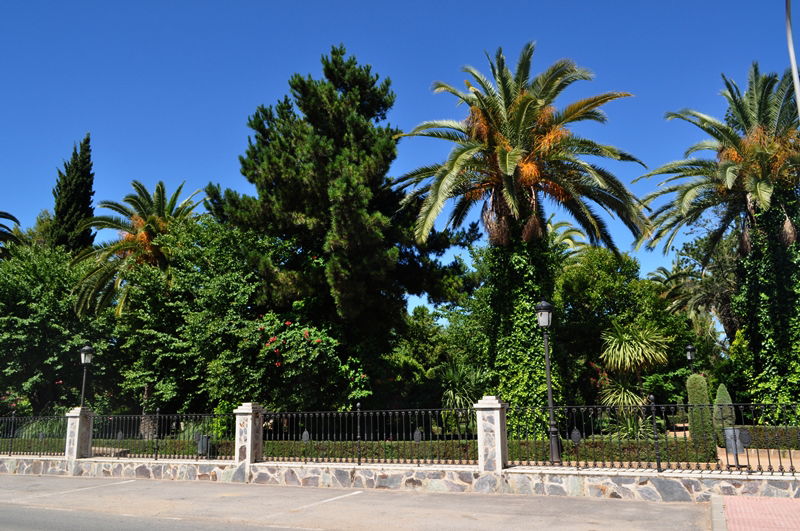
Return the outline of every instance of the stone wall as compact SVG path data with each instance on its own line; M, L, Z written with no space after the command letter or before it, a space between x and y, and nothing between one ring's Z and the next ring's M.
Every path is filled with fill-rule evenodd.
M0 474L39 475L67 475L71 476L174 480L201 480L225 482L246 482L246 464L236 466L233 462L215 461L202 462L141 460L135 459L105 460L95 458L71 461L64 458L31 457L9 458L0 457Z
M712 494L781 497L800 497L800 481L791 477L734 474L718 472L647 472L571 469L540 471L522 468L505 470L501 473L479 472L476 467L426 467L326 465L270 464L251 464L251 482L276 485L344 488L397 489L437 492L466 492L500 494L577 496L631 499L672 502L679 501L707 502Z
M426 492L449 492L532 495L579 496L673 502L707 502L712 495L737 495L800 498L800 481L791 476L741 474L718 471L693 471L675 472L556 469L511 468L500 473L482 472L475 466L443 466L381 465L270 463L238 464L221 461L159 461L139 459L107 459L95 458L70 461L64 458L0 457L0 474L48 475L196 481L240 482L289 486L366 489L396 489Z

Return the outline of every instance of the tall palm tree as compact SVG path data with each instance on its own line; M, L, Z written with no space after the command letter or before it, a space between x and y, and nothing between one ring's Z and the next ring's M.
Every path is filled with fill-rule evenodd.
M91 261L92 265L77 286L78 298L77 309L79 313L91 312L111 303L116 296L116 314L121 313L126 305L129 289L126 278L132 269L143 264L154 266L166 271L169 266L168 253L155 242L158 236L167 233L172 223L189 217L200 202L192 200L200 191L196 191L187 198L178 202L184 185L182 183L168 199L163 181L159 181L151 194L143 184L135 180L131 183L136 192L126 196L122 203L113 201L100 201L99 207L111 210L119 215L96 216L85 222L86 227L117 230L120 236L118 240L100 244L78 256L75 261Z
M8 242L16 242L18 239L9 226L3 223L0 223L0 244L4 244ZM20 221L8 212L0 211L0 219L8 220L18 225ZM0 259L4 259L8 257L9 252L4 246L0 246Z
M409 199L424 196L416 227L416 236L421 242L426 239L445 204L452 199L456 201L448 222L455 227L461 224L473 206L482 202L482 220L492 244L505 246L520 237L524 242L543 237L547 228L543 201L548 198L567 211L593 244L601 242L611 248L615 247L604 220L597 215L590 202L619 217L635 235L640 235L646 223L638 201L612 173L583 159L587 156L639 162L634 157L616 148L578 136L568 129L571 124L585 120L604 122L606 117L599 107L609 102L630 95L622 92L609 92L577 101L558 110L555 99L574 82L593 78L591 73L567 60L558 61L531 80L530 75L534 46L531 42L522 50L514 73L508 68L501 48L489 62L492 74L491 80L471 66L463 67L473 80L466 82L467 92L462 92L445 83L435 82L433 91L450 93L470 109L465 121L441 120L424 122L403 136L418 136L442 139L454 143L447 161L418 168L396 180L402 189L412 188Z
M798 168L800 164L800 140L797 129L798 118L794 104L791 75L787 72L780 78L775 73L761 74L755 62L750 69L747 89L743 94L736 83L723 76L725 88L722 93L729 105L725 121L691 110L668 113L666 118L684 120L696 126L710 137L690 147L682 160L671 162L643 176L672 175L659 184L659 189L645 198L647 204L669 195L671 200L654 210L652 217L654 228L642 241L651 249L663 244L665 253L669 251L676 236L685 227L695 223L712 210L719 213L719 220L711 233L704 263L709 259L726 233L738 222L742 228L740 249L745 254L749 248L749 231L754 227L757 213L773 207L783 210L785 220L779 236L788 243L796 240L796 230L790 216L789 202L798 183ZM712 151L714 158L691 157L698 151Z

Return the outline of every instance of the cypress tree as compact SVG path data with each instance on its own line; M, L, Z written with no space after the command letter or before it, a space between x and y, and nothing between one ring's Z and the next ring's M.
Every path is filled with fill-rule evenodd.
M702 459L710 458L715 448L712 412L709 402L709 396L707 382L704 376L699 374L693 374L688 377L686 384L688 398L689 428L691 439L698 457Z
M55 201L53 222L51 226L49 237L49 244L56 246L63 246L70 252L78 252L93 245L94 235L89 228L82 228L80 223L94 216L94 210L92 205L94 176L91 157L90 137L88 133L78 146L74 146L72 155L69 161L65 162L63 171L58 169L58 177L53 193Z

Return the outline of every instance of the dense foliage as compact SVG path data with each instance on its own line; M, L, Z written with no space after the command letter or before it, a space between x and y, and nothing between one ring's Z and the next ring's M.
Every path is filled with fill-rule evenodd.
M243 401L258 401L271 410L301 410L407 408L468 408L487 393L511 403L510 430L521 437L524 428L547 425L544 333L548 336L556 404L626 406L601 418L597 433L576 445L565 440L565 456L607 447L608 440L653 436L652 419L641 408L652 394L657 403L687 403L691 436L666 452L713 458L720 427L734 424L727 385L739 401L792 402L800 397L800 251L796 228L800 220L800 138L790 79L752 69L745 92L725 77L726 117L721 121L689 109L667 115L690 123L711 137L689 148L685 158L648 173L670 177L645 199L653 219L619 179L595 163L598 159L639 162L623 151L578 135L570 128L579 121L604 122L603 105L628 95L615 91L560 105L564 90L592 75L565 59L532 76L533 45L527 45L512 72L501 50L489 61L490 77L469 66L466 92L440 82L434 87L466 104L464 119L426 122L405 134L386 122L395 99L389 82L337 46L322 61L322 77L295 75L288 81L290 94L272 106L259 106L247 122L254 134L240 159L241 173L256 192L250 196L209 184L203 214L199 197L160 181L152 191L136 180L127 197L97 203L110 214L94 215L91 151L88 134L57 176L53 214L43 210L33 227L21 230L10 213L0 215L0 414L60 412L77 403L81 373L77 352L88 343L97 351L89 382L87 402L99 412L229 412ZM451 143L450 157L394 180L389 174L400 136L433 137ZM619 218L641 245L675 250L674 264L644 275L636 260L618 250L596 208ZM535 305L544 299L554 303L553 325L546 331L537 326ZM537 430L529 430L513 451L544 457L548 447L526 439ZM629 441L618 448L619 459L630 459L643 448ZM93 245L92 229L113 229L110 240ZM434 224L452 200L447 226L437 231ZM410 295L421 296L427 304L408 310ZM708 382L718 387L714 408L709 405ZM546 205L576 224L547 217ZM467 223L474 206L480 207L480 222ZM677 237L688 229L691 237L673 249ZM695 347L696 360L685 359L688 345ZM456 248L468 249L469 257L452 256ZM388 443L376 451L395 452L397 445ZM489 244L479 245L481 223ZM472 452L474 445L465 443L456 453Z
M667 117L686 120L710 137L688 148L685 159L662 166L648 175L672 175L661 188L646 198L647 203L667 195L671 199L653 212L654 232L649 235L648 246L653 247L665 241L665 252L681 229L711 219L712 227L704 236L701 265L706 266L726 239L737 238L739 258L732 283L730 273L717 276L716 280L726 280L722 285L710 287L716 297L703 296L722 323L729 341L740 340L739 349L746 345L752 378L744 383L746 396L755 402L780 402L796 400L800 391L800 366L797 347L800 342L800 273L796 226L800 219L798 204L800 153L797 111L790 74L761 73L756 62L750 69L747 88L743 92L735 82L723 76L725 88L722 93L728 104L725 121L691 110L669 113ZM714 157L702 158L692 154L709 150Z
M607 249L592 248L584 251L567 262L557 277L555 301L560 313L555 325L557 357L565 387L571 390L571 400L576 404L593 404L601 401L600 396L606 396L608 403L622 404L643 403L645 395L654 394L658 403L678 403L685 397L684 382L689 373L686 363L684 349L687 344L695 344L700 352L712 347L695 333L684 314L670 311L668 299L663 298L658 283L639 278L639 264L627 255L616 256ZM627 350L637 357L646 354L652 363L629 357L621 350ZM604 344L604 333L611 343ZM607 347L617 345L616 351Z
M70 265L70 256L64 249L41 246L11 245L11 258L0 261L0 351L2 358L0 369L0 415L16 410L26 413L45 411L57 405L75 404L80 384L80 368L77 350L86 343L98 344L108 333L101 322L85 322L78 319L73 310L75 298L71 290L80 277L81 270Z
M297 251L281 264L255 252L248 259L258 270L262 283L258 294L260 307L288 311L297 308L297 301L303 300L302 312L310 321L332 327L347 348L374 369L380 354L390 351L392 334L404 321L406 294L426 295L436 302L454 298L462 287L463 266L458 260L445 267L437 259L451 244L468 245L477 238L477 231L437 233L425 246L413 245L413 213L400 209L403 194L391 187L387 172L396 155L396 130L384 122L395 98L388 79L380 80L368 65L361 65L341 47L332 48L330 55L322 58L323 79L294 75L289 82L291 94L272 107L260 106L247 123L255 134L241 160L241 173L256 188L257 198L210 185L206 190L211 213L226 223L290 242Z

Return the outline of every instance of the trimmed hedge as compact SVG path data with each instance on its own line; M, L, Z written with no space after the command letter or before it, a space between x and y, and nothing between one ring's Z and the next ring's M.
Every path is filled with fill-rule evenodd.
M785 449L800 450L800 427L794 426L735 426L750 433L751 442L747 446L748 448L759 449Z
M656 446L654 440L629 440L601 436L583 440L576 445L570 439L562 439L562 461L602 462L655 463L657 459ZM662 463L673 462L716 462L716 451L711 451L703 444L697 444L690 439L678 438L660 439L658 441L659 454ZM549 462L549 440L515 440L509 442L509 460L517 462Z
M713 421L716 432L717 444L725 447L724 428L729 428L734 426L735 422L735 411L733 406L731 397L724 384L720 384L717 390L716 398L714 404Z
M705 377L699 374L693 374L687 378L686 384L688 396L688 407L689 429L692 440L706 451L710 453L715 451L716 443L713 423L712 412L709 402L709 397L707 383Z
M129 451L129 456L153 456L156 450L156 442L159 457L170 458L193 458L198 457L198 443L193 440L171 439L93 439L91 446L101 448L111 448ZM210 445L209 458L234 458L234 440L211 440Z
M65 437L48 437L40 439L38 437L32 438L16 438L8 438L0 439L0 454L6 454L11 450L13 454L46 455L65 455Z
M477 440L459 440L400 441L361 441L359 445L358 441L310 441L306 442L294 440L274 441L264 441L263 454L265 460L294 460L357 461L360 452L362 462L376 461L461 463L476 462L478 458Z

